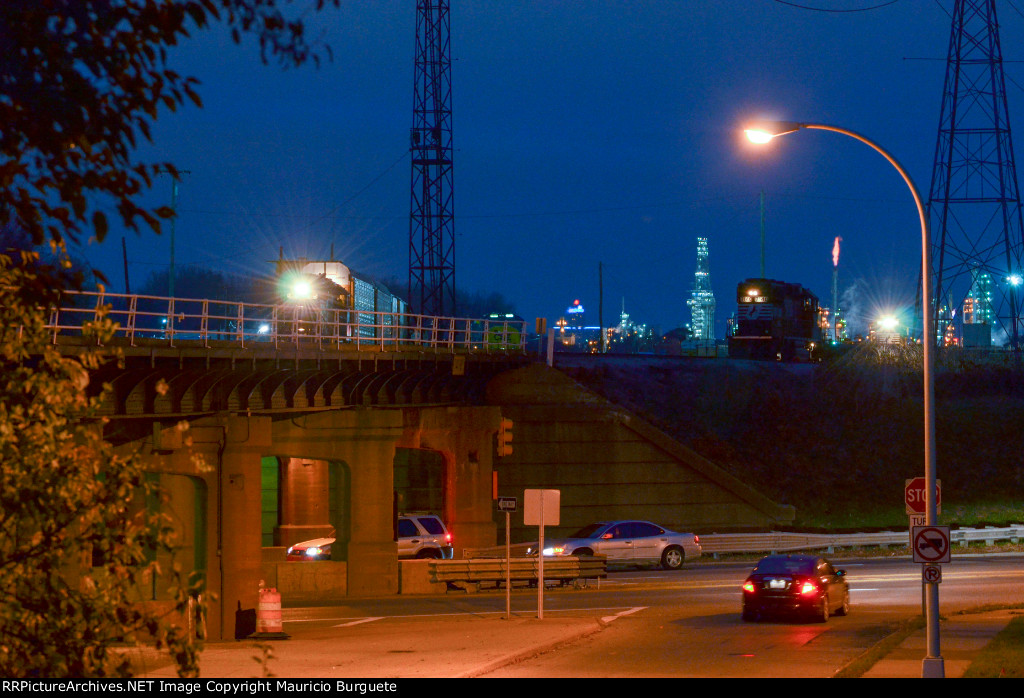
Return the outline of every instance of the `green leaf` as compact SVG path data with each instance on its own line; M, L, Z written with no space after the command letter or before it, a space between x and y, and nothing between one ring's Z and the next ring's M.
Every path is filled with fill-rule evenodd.
M101 211L95 211L93 215L93 226L97 241L102 242L105 238L108 231L108 222L105 214Z

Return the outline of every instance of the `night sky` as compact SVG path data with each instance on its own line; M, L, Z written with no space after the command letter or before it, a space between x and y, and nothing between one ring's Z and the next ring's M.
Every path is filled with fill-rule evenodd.
M456 285L461 291L504 294L522 317L557 319L576 298L588 308L588 324L597 324L599 263L603 266L604 325L615 325L623 302L632 319L668 330L689 322L698 237L709 238L711 275L717 300L716 335L723 338L739 281L760 274L760 192L766 197L767 277L803 284L831 305L833 238L840 236L839 289L854 332L886 309L912 311L920 263L919 223L910 193L893 167L866 146L840 134L802 131L760 148L745 142L739 126L753 117L837 124L883 144L908 169L927 200L935 151L952 0L904 0L865 12L821 12L771 0L585 1L451 0ZM196 265L238 274L270 275L281 247L286 257L337 258L362 273L405 281L408 271L415 2L411 0L349 2L314 19L310 31L332 47L332 62L290 70L261 65L253 41L235 47L223 25L200 33L172 54L171 68L200 78L203 106L160 115L153 141L139 156L189 171L180 186L175 234L176 266ZM1008 2L998 4L1012 128L1019 132L1024 115L1023 16ZM169 235L127 234L130 283L135 291L150 274L168 269ZM113 291L124 291L119 229L103 243L78 252L108 275ZM806 6L850 11L884 4L886 0L800 0ZM164 177L146 200L170 205L171 181Z

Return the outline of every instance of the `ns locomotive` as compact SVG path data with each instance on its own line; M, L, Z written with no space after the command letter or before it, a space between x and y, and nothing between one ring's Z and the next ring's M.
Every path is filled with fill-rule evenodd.
M735 358L780 361L819 361L822 349L819 299L803 286L771 279L751 278L739 284L737 290L737 314L734 334L729 337L729 356Z

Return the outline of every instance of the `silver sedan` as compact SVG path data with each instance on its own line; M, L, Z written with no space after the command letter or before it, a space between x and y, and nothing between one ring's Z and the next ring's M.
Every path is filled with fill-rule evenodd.
M673 532L648 521L614 521L593 523L567 537L544 541L544 556L572 556L605 555L609 565L636 565L659 564L666 569L677 570L688 560L699 558L702 551L698 536L692 533Z

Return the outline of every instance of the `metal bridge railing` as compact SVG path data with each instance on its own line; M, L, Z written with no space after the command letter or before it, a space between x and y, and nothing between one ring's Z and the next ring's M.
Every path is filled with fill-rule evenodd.
M516 354L525 352L525 323L520 320L502 320L438 317L392 312L320 308L302 304L256 304L215 300L116 294L91 291L68 291L62 293L60 303L50 311L48 326L54 344L61 337L81 336L83 323L98 319L105 307L106 314L117 326L115 336L125 338L132 347L141 339L149 346L155 340L173 348L176 341L198 341L208 348L211 341L232 342L242 347L296 345L327 350L353 349L402 350L428 350L441 353L467 352L476 353Z

